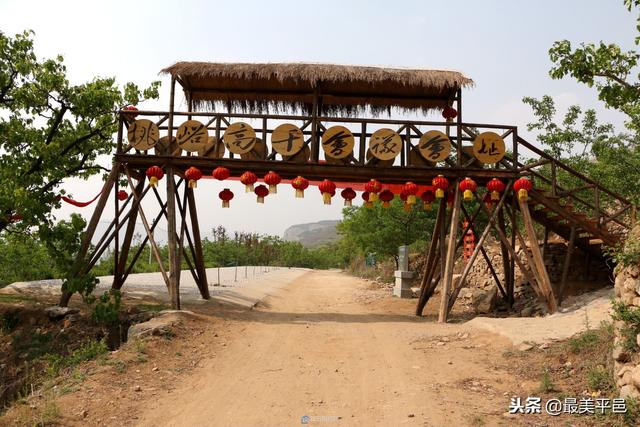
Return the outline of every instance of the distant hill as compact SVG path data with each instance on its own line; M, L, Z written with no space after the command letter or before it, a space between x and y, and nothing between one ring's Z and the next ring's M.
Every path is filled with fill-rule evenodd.
M341 221L337 220L326 220L313 223L300 224L291 226L284 231L283 240L300 242L303 246L311 248L321 246L321 245L337 241L339 237L336 230L336 226Z

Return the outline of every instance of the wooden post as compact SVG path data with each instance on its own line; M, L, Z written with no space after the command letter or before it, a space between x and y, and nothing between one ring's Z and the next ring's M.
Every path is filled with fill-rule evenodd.
M528 235L530 246L534 263L534 266L537 270L541 279L540 287L546 298L549 311L552 313L557 310L557 303L551 284L538 243L528 206L527 201L519 200L520 211L522 213L524 225Z
M180 258L178 252L176 237L177 237L176 226L176 190L174 176L174 169L172 165L168 165L166 172L167 210L168 236L169 272L169 291L172 309L180 310L179 285ZM171 84L170 103L170 107L168 123L168 140L171 141L173 136L173 129L175 86L175 78L172 78Z
M196 206L193 189L187 188L187 197L193 235L193 242L195 254L194 261L196 270L198 273L199 281L198 286L203 299L210 299L210 293L208 288L208 284L202 249L202 245Z
M568 243L567 250L564 262L561 281L560 287L558 291L558 305L562 304L564 292L568 276L569 269L571 262L575 244L576 231L576 227L575 225L571 227L570 238Z
M444 274L442 274L441 301L438 320L441 323L447 322L448 314L449 293L452 288L453 275L453 271L455 260L458 220L460 208L460 193L458 180L456 180L454 184L455 185L454 202L447 245L446 263L445 264Z

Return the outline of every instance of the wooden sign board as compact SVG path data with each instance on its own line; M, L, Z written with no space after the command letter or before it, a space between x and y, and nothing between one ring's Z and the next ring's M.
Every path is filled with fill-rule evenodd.
M215 159L219 159L224 157L225 152L225 148L223 142L216 143L217 139L214 135L208 138L206 144L202 145L198 151L198 156L205 157Z
M499 162L504 157L506 149L504 141L499 135L494 132L483 132L476 137L473 144L473 154L479 161L485 164L491 164Z
M449 157L451 150L451 142L447 135L440 131L436 130L432 130L423 134L420 138L418 148L421 155L427 160L434 162L439 162L444 160Z
M278 153L284 156L291 156L299 152L304 145L304 135L301 129L292 124L282 124L275 128L272 133L271 142L273 149Z
M223 137L223 140L227 148L231 152L235 154L243 154L252 150L256 142L256 134L253 128L249 124L242 122L237 122L230 125L226 130Z
M137 150L141 151L145 151L155 146L159 139L159 128L155 123L147 119L140 119L135 121L129 125L127 137L130 144L132 146Z
M190 152L198 152L208 141L208 131L204 124L196 120L188 120L180 125L176 133L177 142L181 149Z
M181 154L181 149L178 145L175 137L173 137L170 144L168 136L164 136L159 139L157 143L154 147L155 155L180 156Z
M322 136L322 147L327 158L338 159L342 159L351 155L355 144L355 140L353 135L347 127L337 125L330 128L325 131Z
M373 156L381 160L390 160L395 158L402 150L402 140L399 134L391 129L386 128L382 128L373 133L369 142L369 150Z

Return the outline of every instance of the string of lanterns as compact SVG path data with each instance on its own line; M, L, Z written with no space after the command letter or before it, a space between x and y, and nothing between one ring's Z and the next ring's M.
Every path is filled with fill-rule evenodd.
M424 210L431 211L433 203L436 199L444 199L449 207L453 206L454 194L450 189L451 184L445 176L439 175L432 179L431 185L435 191L428 189L419 194L420 187L414 183L409 181L402 186L399 196L403 203L403 207L406 211L410 211L420 198ZM257 197L257 203L264 203L264 199L270 194L277 194L277 185L282 182L281 176L273 171L269 171L263 178L265 185L254 185L259 180L255 173L246 170L240 177L240 182L245 185L245 192L253 192ZM365 208L372 208L375 202L379 200L383 208L388 208L395 197L395 193L374 178L364 184L364 191L361 195ZM486 192L482 198L482 202L491 209L500 198L506 187L503 181L497 178L493 178L486 183ZM463 194L463 201L469 201L474 200L478 189L477 183L470 177L466 177L459 182L458 187ZM522 177L515 181L513 188L520 200L526 201L533 186L532 182L526 177ZM337 188L335 182L326 179L319 183L318 188L322 196L324 204L330 205ZM300 175L290 181L296 198L304 198L304 193L310 184L309 180ZM163 170L158 166L151 166L146 171L150 186L155 187L164 176ZM197 167L189 167L184 174L190 188L196 188L198 180L202 178L203 174ZM344 206L350 207L357 194L353 188L348 187L341 190L340 195L344 201ZM214 179L221 181L230 178L231 174L227 167L215 167L211 174ZM229 189L225 188L218 195L222 203L222 207L228 208L235 194ZM124 190L120 190L117 196L119 200L126 200L128 195Z

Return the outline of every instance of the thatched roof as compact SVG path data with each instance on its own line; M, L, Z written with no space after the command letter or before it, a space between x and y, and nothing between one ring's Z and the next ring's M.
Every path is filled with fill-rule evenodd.
M236 110L258 112L288 109L310 111L315 91L321 96L322 113L327 114L336 113L347 114L369 107L374 114L396 107L409 110L421 110L440 109L450 104L458 88L473 86L473 81L459 72L438 70L419 70L322 64L282 63L260 64L238 63L179 62L161 71L172 75L182 85L187 96L193 100L196 108L214 108L220 104L232 111Z

